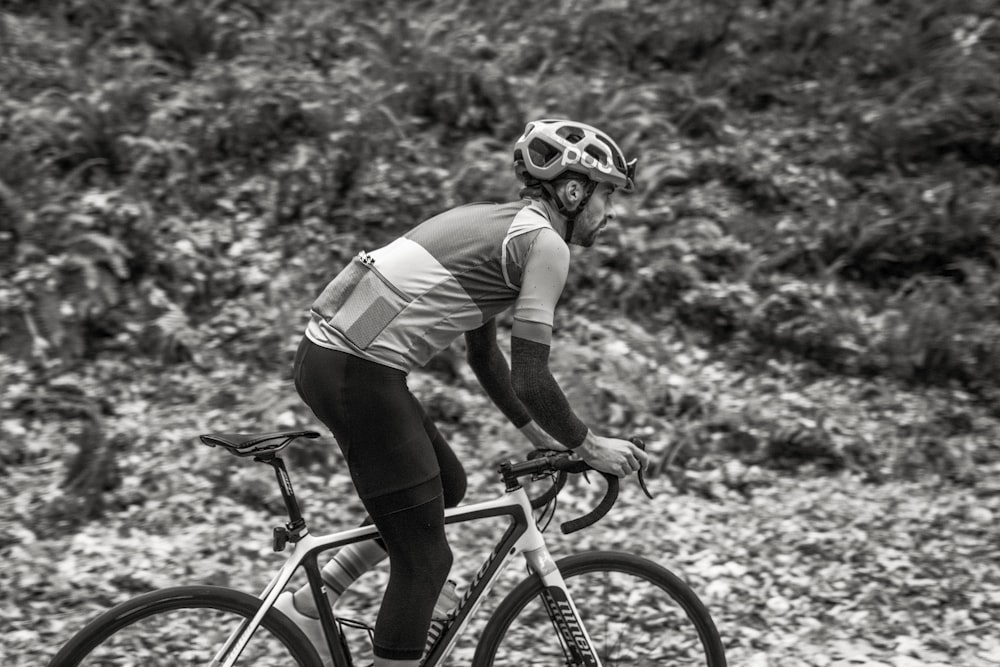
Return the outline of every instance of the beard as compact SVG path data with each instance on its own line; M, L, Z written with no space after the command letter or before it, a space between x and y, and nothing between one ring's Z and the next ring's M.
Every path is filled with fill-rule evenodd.
M606 220L603 220L599 223L589 227L589 231L584 238L579 239L577 245L588 248L593 246L606 225Z

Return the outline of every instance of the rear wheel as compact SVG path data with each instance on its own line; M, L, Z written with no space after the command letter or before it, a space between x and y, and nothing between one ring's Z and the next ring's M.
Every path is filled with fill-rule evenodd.
M262 601L252 596L235 590L211 586L185 586L155 591L122 603L95 618L67 643L51 662L49 667L102 666L129 667L195 664L208 665L230 635L246 620L252 619ZM237 661L236 665L321 667L322 663L306 636L281 612L271 609Z
M717 630L707 610L687 584L663 567L640 557L616 552L590 552L562 558L557 564L584 625L605 666L628 665L632 667L679 666L726 667L724 649ZM558 627L554 628L542 598L542 584L535 576L520 584L498 607L485 629L473 661L475 667L506 667L576 665L566 654Z

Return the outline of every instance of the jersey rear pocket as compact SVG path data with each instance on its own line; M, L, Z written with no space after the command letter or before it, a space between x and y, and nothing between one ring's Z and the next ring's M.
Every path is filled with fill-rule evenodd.
M366 349L371 343L399 313L401 309L399 305L391 303L387 298L380 296L371 302L360 316L356 318L346 329L342 329L345 336L352 344L361 349ZM334 318L334 327L336 324L337 318Z
M367 268L358 258L354 258L345 269L340 272L324 289L311 306L311 310L321 316L324 320L329 321L341 308L353 292L367 272Z
M360 349L366 349L385 328L410 302L405 294L391 285L373 268L355 258L324 290L312 305L312 310L345 336L351 344Z

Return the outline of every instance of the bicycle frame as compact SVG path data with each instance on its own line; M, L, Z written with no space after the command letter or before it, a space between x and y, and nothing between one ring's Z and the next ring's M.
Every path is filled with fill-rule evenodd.
M447 658L471 617L483 602L505 568L520 554L524 557L531 572L543 582L543 600L568 656L572 656L575 665L599 666L601 662L590 638L585 629L563 579L544 542L542 533L534 521L529 497L522 486L493 499L445 510L446 525L492 517L508 517L510 522L502 537L475 575L457 609L432 643L423 665L440 665ZM267 613L299 567L305 569L332 656L343 664L350 664L340 643L340 636L330 605L326 603L317 557L321 553L338 547L378 537L375 526L364 526L323 536L303 535L279 571L260 595L263 603L253 618L243 623L229 638L211 664L220 667L232 667ZM229 655L222 663L218 656Z

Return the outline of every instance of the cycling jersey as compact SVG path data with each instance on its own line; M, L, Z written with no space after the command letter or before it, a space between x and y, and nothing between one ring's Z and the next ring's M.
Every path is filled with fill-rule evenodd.
M501 204L473 204L452 209L429 219L387 245L372 251L359 253L343 271L329 283L311 307L311 318L305 335L314 343L408 372L414 367L424 365L432 356L449 345L459 334L477 328L514 304L514 319L552 328L554 303L520 296L522 275L527 259L540 235L554 235L564 251L565 243L551 225L549 211L543 202L524 201ZM559 293L566 275L556 270L547 279L559 282L549 287Z

